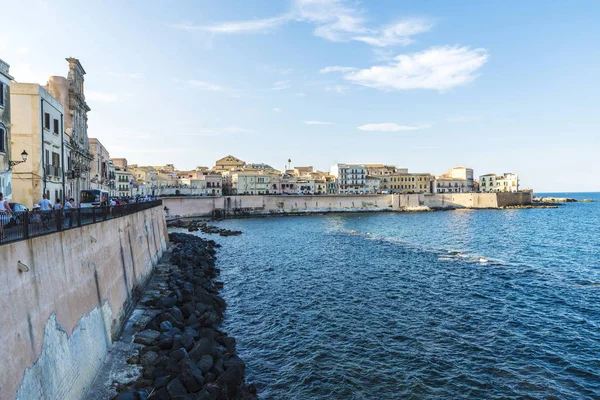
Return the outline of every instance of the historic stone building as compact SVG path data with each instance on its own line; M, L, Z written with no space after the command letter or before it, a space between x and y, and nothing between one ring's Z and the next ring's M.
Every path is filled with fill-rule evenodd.
M90 170L93 157L90 152L88 134L88 119L87 114L90 110L85 100L84 89L84 79L85 71L77 58L66 58L70 68L67 77L55 76L50 77L47 88L50 93L63 104L65 109L64 122L65 132L69 140L65 146L66 172L67 178L65 195L74 197L79 202L79 194L81 190L90 188Z
M9 74L9 65L0 59L0 192L2 192L6 200L12 199L12 177L10 161L11 159L11 133L10 135L11 123L10 94L10 83L13 78Z

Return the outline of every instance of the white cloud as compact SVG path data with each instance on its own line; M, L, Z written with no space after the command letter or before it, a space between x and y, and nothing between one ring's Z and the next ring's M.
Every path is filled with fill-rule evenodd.
M271 90L276 91L283 90L289 88L291 85L289 80L285 80L281 81L278 81L274 83L271 89Z
M411 36L429 31L433 26L433 22L428 20L418 19L411 19L407 20L404 20L392 25L385 27L372 36L359 36L352 38L355 40L364 42L376 47L382 47L396 45L406 46L414 42Z
M281 25L289 21L290 17L287 15L282 15L282 16L260 19L241 21L237 21L225 22L211 25L203 26L184 23L169 25L174 28L186 31L201 31L219 34L231 34L249 32L265 32L273 28Z
M260 19L224 22L210 25L195 25L186 23L169 25L174 28L186 31L194 31L209 32L215 34L228 34L258 32L267 32L286 23L294 21L303 22L315 25L314 35L333 42L361 41L377 47L396 45L406 45L412 42L411 36L428 31L433 26L433 22L422 19L413 19L401 20L395 24L374 29L366 26L366 20L364 11L357 8L352 0L293 0L291 11L272 17Z
M294 94L296 97L305 97L306 95L306 94L302 92L299 92Z
M351 67L333 66L330 66L323 68L318 72L322 74L334 72L339 72L344 73L356 70L358 68Z
M311 125L332 125L332 123L331 122L317 121L304 121L303 120L304 124Z
M400 125L393 123L371 123L356 127L360 130L367 131L392 132L405 131L412 131L424 129L429 128L429 125L412 126Z
M341 95L347 93L345 92L349 91L349 87L345 85L335 85L333 86L326 86L325 89L327 91L331 91L336 92L336 93Z
M86 100L102 102L117 102L119 99L117 95L113 93L102 92L86 90L85 94L86 98Z
M281 108L273 108L273 111L276 112L281 112Z
M353 71L343 74L344 79L356 84L387 90L430 89L442 91L470 83L478 77L476 73L488 60L488 51L482 48L472 49L467 47L451 46L442 47L434 47L419 53L404 54L396 56L392 64Z

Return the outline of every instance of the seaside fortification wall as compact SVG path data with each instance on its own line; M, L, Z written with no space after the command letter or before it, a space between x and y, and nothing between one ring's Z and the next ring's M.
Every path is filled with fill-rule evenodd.
M114 337L118 336L138 290L142 289L167 245L168 238L162 205L129 215L107 221L0 246L0 297L3 303L0 319L0 363L2 370L0 377L0 399L81 399L103 362ZM19 272L18 264L27 266L28 272Z
M531 204L531 193L459 193L455 194L357 195L325 195L319 196L289 195L201 197L169 197L163 198L163 202L169 210L169 215L188 216L186 217L217 216L269 215L336 212L394 211L435 209L478 208L496 208L508 206L517 206Z

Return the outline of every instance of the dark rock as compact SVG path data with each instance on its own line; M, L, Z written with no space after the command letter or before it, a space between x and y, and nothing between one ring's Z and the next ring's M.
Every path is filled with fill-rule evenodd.
M184 384L190 392L197 392L201 390L204 383L204 378L202 372L196 365L193 360L186 360L183 364L182 368L181 379Z
M179 349L172 351L169 358L173 361L177 362L182 360L186 358L188 358L188 354L185 348L179 348Z
M151 351L144 353L140 358L140 362L144 367L152 365L158 358L159 357L157 353L153 351Z
M148 398L148 394L146 392L142 391L127 391L119 394L112 399L115 400L145 400Z
M140 357L138 356L133 356L126 360L126 362L129 364L140 364Z
M167 375L168 376L162 376L157 378L154 382L153 386L155 389L159 389L163 387L166 387L169 382L170 382L171 378L171 377Z
M208 355L203 355L199 361L197 363L199 369L205 374L211 370L213 366L214 365L212 356Z
M165 335L160 337L157 344L160 349L167 350L172 348L173 346L173 336L169 335Z
M134 342L146 345L153 345L157 340L159 338L160 332L153 330L148 329L141 332L138 332L135 336Z
M161 302L165 309L166 308L170 308L175 306L176 304L176 297L167 297L169 298L165 298L161 299Z
M217 378L217 382L225 385L228 394L231 398L235 398L238 392L238 388L243 382L243 370L236 368L229 368L222 374Z
M223 344L226 348L228 352L233 353L236 351L236 342L235 338L231 337L227 337L223 339Z
M210 383L216 381L216 375L214 374L215 373L210 372L206 373L204 377L205 377L205 383Z
M163 321L160 325L160 330L164 332L167 332L172 330L173 329L173 325L168 321Z
M188 392L182 383L179 378L174 378L167 386L167 390L169 395L172 397L180 395L184 395L188 394Z
M215 363L213 367L213 370L216 375L219 376L224 373L224 360L219 358Z
M183 333L180 338L180 342L183 347L187 350L191 350L194 345L194 341L191 335L187 333Z
M212 341L206 338L201 338L192 349L190 352L190 357L196 361L198 361L205 355L209 355L213 356L216 355L215 345L214 341Z

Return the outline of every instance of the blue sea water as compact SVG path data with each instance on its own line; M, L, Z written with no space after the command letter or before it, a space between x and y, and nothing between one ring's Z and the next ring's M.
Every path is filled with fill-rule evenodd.
M215 239L223 245L217 256L228 306L223 329L237 339L239 355L247 362L247 379L255 384L262 399L397 399L401 398L470 399L543 398L600 399L600 202L590 203L571 203L555 209L469 210L423 213L342 214L229 220L218 223L220 227L243 230L243 236ZM600 200L600 193L565 195Z

